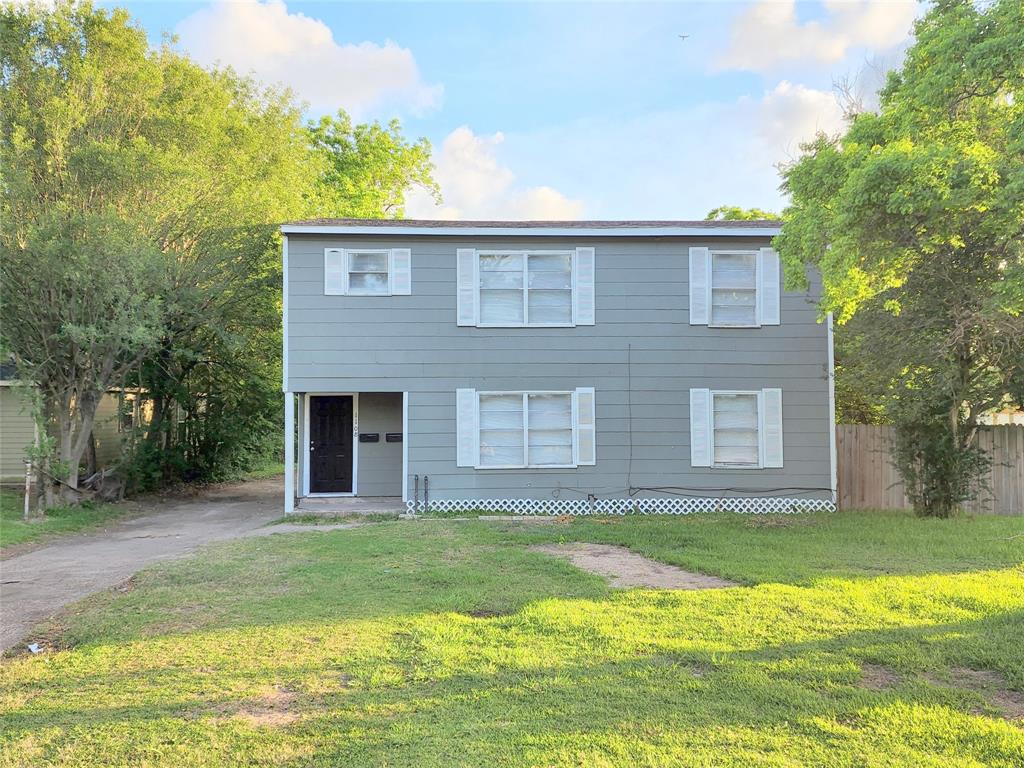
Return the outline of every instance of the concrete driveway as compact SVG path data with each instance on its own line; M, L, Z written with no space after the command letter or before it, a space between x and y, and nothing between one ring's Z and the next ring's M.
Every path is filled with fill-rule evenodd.
M142 502L147 510L144 514L112 524L101 530L59 539L45 546L0 562L0 651L6 650L27 637L33 626L59 612L63 607L92 593L117 585L145 566L156 561L180 557L207 543L244 537L283 514L283 484L281 478L216 487L191 498Z

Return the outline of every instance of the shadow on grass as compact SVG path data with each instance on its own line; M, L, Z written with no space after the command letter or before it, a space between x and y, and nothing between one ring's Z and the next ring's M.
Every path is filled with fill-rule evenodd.
M795 761L810 760L824 747L853 758L870 748L897 755L956 755L957 761L1013 765L1024 749L1024 731L970 714L978 698L927 683L919 673L955 665L989 664L1015 675L1005 644L1018 636L1024 616L1020 611L995 617L941 625L854 632L809 642L769 644L761 648L724 650L656 644L583 653L575 646L558 662L499 647L488 633L450 634L452 644L472 655L474 636L489 651L478 663L430 668L440 653L438 626L417 628L416 621L383 639L376 647L304 658L300 648L289 663L260 663L259 649L243 660L244 642L206 669L185 658L171 668L95 673L77 667L40 686L21 686L7 696L24 695L26 704L0 718L9 745L57 731L66 757L101 732L112 741L110 754L164 750L184 760L223 749L224 727L251 735L256 755L266 742L303 746L293 765L422 765L554 762L580 748L592 756L638 760L661 743L652 761L681 749L691 756L729 733L734 747L746 738L768 750L777 739ZM297 692L297 723L279 728L257 728L229 719L270 685ZM860 686L859 662L890 663L902 680L884 691ZM933 714L957 732L921 733ZM543 649L551 639L533 635L516 639ZM470 622L480 628L510 620L490 619ZM444 617L430 616L418 621L443 625ZM878 725L879 712L888 713L885 728ZM703 734L704 744L680 734ZM110 703L96 701L101 691Z

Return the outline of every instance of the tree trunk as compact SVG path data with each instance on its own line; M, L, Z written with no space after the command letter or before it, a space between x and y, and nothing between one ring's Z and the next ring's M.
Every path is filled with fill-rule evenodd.
M94 432L91 429L90 432L86 455L86 472L88 476L94 475L97 471L97 459L96 444Z
M102 393L86 392L73 397L67 392L61 399L61 409L57 416L59 456L63 471L61 498L68 503L77 503L80 499L80 495L77 491L80 465L91 437L97 407Z

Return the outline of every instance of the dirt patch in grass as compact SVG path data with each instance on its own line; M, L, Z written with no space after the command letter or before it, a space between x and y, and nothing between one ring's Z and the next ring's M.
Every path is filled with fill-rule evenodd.
M1002 673L991 670L972 669L965 667L955 667L951 669L950 682L955 687L971 690L979 694L993 707L1001 711L1005 719L1015 721L1024 720L1024 693L1011 689Z
M609 579L612 587L620 588L643 587L669 589L696 590L711 589L737 586L734 582L699 573L691 572L644 557L624 547L587 543L536 545L531 550L565 558L578 568L602 575Z
M887 667L880 665L866 663L861 665L861 675L860 686L867 689L875 691L880 691L889 689L899 684L900 678L894 671Z
M259 699L244 706L236 712L235 716L255 727L281 727L295 722L299 716L290 709L298 697L296 693L282 688L275 687L267 690Z
M468 611L467 615L474 618L484 619L495 618L509 615L509 612L505 611L506 612L490 609L482 608Z

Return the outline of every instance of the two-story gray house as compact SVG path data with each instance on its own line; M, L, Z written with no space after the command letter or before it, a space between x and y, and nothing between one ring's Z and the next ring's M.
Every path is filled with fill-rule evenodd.
M832 509L836 490L831 321L820 322L814 302L817 280L807 294L784 291L778 255L769 246L780 225L771 221L652 221L484 222L323 219L284 224L283 358L286 436L286 511L308 496L400 497L409 509L466 510L525 513L645 512L680 513L718 509L757 512Z

